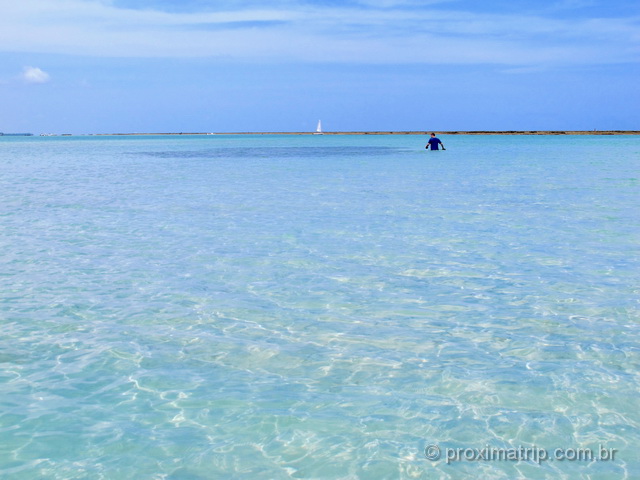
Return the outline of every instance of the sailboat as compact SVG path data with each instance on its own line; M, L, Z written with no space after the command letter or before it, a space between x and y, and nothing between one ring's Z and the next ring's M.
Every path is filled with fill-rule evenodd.
M318 135L322 135L323 133L322 131L321 120L319 120L317 125L316 132L314 134Z

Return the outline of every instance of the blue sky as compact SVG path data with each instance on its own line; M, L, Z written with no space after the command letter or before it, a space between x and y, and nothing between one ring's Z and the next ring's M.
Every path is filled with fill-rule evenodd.
M625 0L560 0L554 1L470 0L281 0L275 1L209 0L2 0L0 20L0 131L46 133L311 131L320 118L326 130L417 130L640 129L640 2Z

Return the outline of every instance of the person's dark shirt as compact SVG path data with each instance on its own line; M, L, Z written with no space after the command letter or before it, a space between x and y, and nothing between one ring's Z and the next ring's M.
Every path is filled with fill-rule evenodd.
M430 145L431 150L438 150L438 145L443 143L437 137L433 137L428 140L428 144Z

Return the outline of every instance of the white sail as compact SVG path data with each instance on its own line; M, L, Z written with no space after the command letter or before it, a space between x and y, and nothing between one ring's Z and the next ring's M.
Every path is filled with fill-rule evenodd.
M322 130L321 121L322 120L319 120L317 126L315 134L323 134Z

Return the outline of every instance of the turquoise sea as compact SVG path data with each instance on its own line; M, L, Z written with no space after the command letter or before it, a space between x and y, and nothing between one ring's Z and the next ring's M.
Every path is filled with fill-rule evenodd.
M396 135L314 136L0 137L0 479L640 479L640 136L441 136L447 151L425 152L426 137Z

